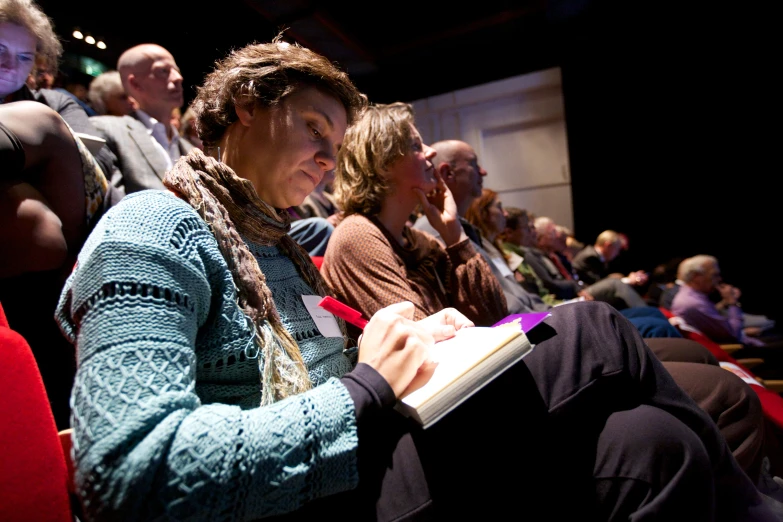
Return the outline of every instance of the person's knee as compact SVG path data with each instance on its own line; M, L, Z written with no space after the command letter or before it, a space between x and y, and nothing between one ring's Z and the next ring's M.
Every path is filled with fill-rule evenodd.
M679 337L653 337L645 339L645 342L660 361L686 362L706 364L714 366L719 366L718 360L709 350L699 343L692 340Z
M558 312L561 310L568 313L571 318L579 321L593 319L603 320L618 316L623 317L615 308L606 302L594 300L595 301L585 301L570 303L557 307L554 311Z
M717 366L688 362L667 361L663 364L677 384L705 411L717 422L720 428L722 418L724 422L730 420L734 421L743 420L761 425L763 413L760 400L757 395L747 383L731 372Z
M642 405L632 409L616 412L610 415L599 437L594 474L596 492L599 508L608 519L624 519L634 513L646 512L659 515L668 520L667 513L700 513L699 519L710 520L714 498L714 488L711 463L706 449L697 435L671 414L651 406Z
M622 476L635 478L662 488L684 467L692 467L697 475L711 476L710 459L703 444L696 434L680 421L668 412L648 405L641 405L631 409L614 412L608 418L599 438L595 472L596 477L609 477Z

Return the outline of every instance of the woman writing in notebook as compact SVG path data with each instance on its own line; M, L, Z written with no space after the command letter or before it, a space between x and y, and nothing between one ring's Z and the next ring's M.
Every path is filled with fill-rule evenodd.
M372 315L356 349L346 335L325 336L302 296L324 296L329 290L307 255L288 235L288 207L300 204L327 171L332 170L346 130L359 116L366 102L345 74L316 53L279 41L240 48L218 63L199 89L194 105L200 137L216 159L194 149L167 173L164 184L171 190L133 193L103 217L79 255L78 264L63 293L59 315L62 328L76 343L79 360L73 395L76 483L86 520L250 520L280 515L283 520L448 520L474 516L501 517L519 507L519 499L545 503L562 495L550 475L561 472L552 453L538 451L549 432L547 409L524 368L516 365L497 400L467 401L429 429L423 431L394 410L395 399L419 387L430 375L429 347L472 322L451 308L416 321L412 302L396 302ZM732 515L757 507L760 500L721 442L715 425L673 387L666 373L650 359L632 332L605 308L595 317L610 373L624 375L614 386L638 393L684 419L684 425L659 408L651 407L667 430L667 458L676 464L652 469L656 480L644 501L623 500L612 488L599 499L601 519L614 512L665 511L657 502L664 484L683 500L673 519L707 520L716 514L712 488L728 480L733 488ZM661 441L646 432L641 451L648 466L662 461ZM606 403L575 400L576 413L605 409ZM560 369L552 366L553 384ZM596 374L598 382L614 379Z

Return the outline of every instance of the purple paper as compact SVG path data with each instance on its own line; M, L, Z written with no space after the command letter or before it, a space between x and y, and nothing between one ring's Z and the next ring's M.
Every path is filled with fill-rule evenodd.
M510 323L517 323L523 332L526 333L539 324L546 318L551 315L551 312L544 311L546 312L539 312L515 314L509 315L492 326L495 327Z

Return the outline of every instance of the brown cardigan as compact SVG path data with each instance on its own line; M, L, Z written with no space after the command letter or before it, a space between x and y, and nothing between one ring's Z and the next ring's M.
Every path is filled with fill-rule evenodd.
M508 315L505 298L499 283L484 259L475 249L469 239L444 249L439 242L428 233L406 227L404 234L409 243L409 247L402 247L377 219L352 214L336 227L329 241L321 272L339 300L360 311L368 319L379 309L404 300L411 301L415 306L415 320L420 320L447 307L454 307L478 325L489 326Z

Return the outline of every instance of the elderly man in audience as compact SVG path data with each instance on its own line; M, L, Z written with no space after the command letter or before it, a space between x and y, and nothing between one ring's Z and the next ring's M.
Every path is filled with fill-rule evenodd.
M671 309L672 313L682 318L686 323L718 343L739 343L748 345L763 346L764 342L748 334L756 331L748 332L743 319L743 313L739 300L741 292L738 288L723 282L717 258L710 255L697 255L683 260L678 269L678 277L682 284L672 300ZM709 296L718 291L721 299L715 304Z
M106 71L93 79L90 83L88 93L89 102L98 115L123 116L130 115L136 108L135 102L125 91L118 71Z
M550 217L540 216L534 220L535 234L525 236L526 244L520 245L525 259L536 274L545 288L557 298L567 300L582 297L606 302L618 309L635 308L647 306L646 302L633 288L618 278L605 277L592 283L582 282L568 267L563 264L556 251L559 245L565 245L565 239L558 236L557 225Z
M120 56L117 66L125 92L136 101L138 109L128 116L93 116L91 120L119 160L120 175L112 177L111 182L115 186L124 188L126 194L149 188L164 189L162 177L179 157L187 154L194 147L187 140L181 139L179 133L170 123L172 110L183 105L183 78L171 53L161 46L154 44L141 44L128 49Z

